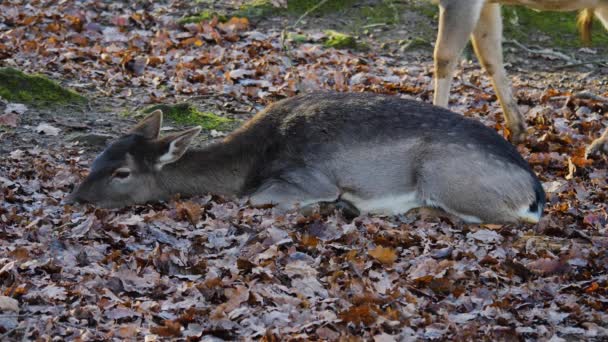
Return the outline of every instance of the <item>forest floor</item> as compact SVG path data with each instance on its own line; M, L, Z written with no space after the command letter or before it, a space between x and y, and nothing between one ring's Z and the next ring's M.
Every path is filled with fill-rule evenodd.
M606 209L608 167L606 155L585 159L584 148L605 129L608 103L608 44L580 48L575 32L524 26L534 14L505 8L505 58L519 104L527 119L529 139L517 147L539 176L548 195L544 218L536 225L465 225L417 214L396 217L362 216L348 222L340 214L305 218L293 213L281 217L269 209L255 209L240 201L230 201L211 195L113 210L64 205L60 202L85 175L94 156L137 121L144 109L153 105L184 103L192 105L166 120L167 132L196 124L205 126L199 144L223 136L273 101L314 89L389 93L430 103L432 96L432 49L437 23L437 9L423 1L334 1L306 14L310 1L293 1L294 7L280 10L262 1L163 1L107 2L91 0L58 2L37 0L0 3L0 68L0 187L0 340L56 339L63 340L185 339L205 340L261 338L315 340L361 339L381 341L420 340L604 340L608 338L608 220ZM502 113L487 76L467 48L455 76L449 107L504 134ZM45 81L47 77L74 91L69 93ZM19 74L8 67L45 76L33 78ZM595 38L604 43L606 38L596 24ZM5 86L14 76L22 81Z

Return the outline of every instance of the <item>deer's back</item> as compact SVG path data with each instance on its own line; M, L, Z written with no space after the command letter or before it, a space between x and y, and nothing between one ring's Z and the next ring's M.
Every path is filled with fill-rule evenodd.
M441 146L447 150L451 146L462 146L482 152L492 154L522 166L528 167L512 145L482 124L445 109L417 101L404 99L394 96L365 93L350 93L316 92L294 97L275 103L259 114L248 124L234 134L244 141L255 141L260 143L260 148L279 150L301 156L311 153L362 146L393 144L399 142L417 142L425 146Z
M424 166L435 162L451 168L447 163L456 164L455 173L465 173L474 165L492 164L491 170L509 167L531 173L528 165L512 145L482 124L447 110L417 101L403 99L393 96L364 93L347 93L318 92L298 96L274 103L227 139L242 142L243 150L250 151L253 141L255 165L246 183L246 188L252 189L269 178L277 177L289 170L311 169L333 179L344 188L358 188L363 194L400 188L407 192L417 183L417 175Z

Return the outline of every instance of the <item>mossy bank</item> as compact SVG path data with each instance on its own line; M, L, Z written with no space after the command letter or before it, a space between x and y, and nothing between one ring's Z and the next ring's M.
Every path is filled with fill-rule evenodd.
M74 104L83 105L87 101L85 97L71 90L65 88L53 81L42 75L34 74L27 74L13 68L0 68L0 97L10 102L22 103L28 105L37 107Z
M179 103L177 104L162 104L150 106L143 110L143 114L148 114L155 110L159 109L162 111L165 118L175 123L187 126L193 126L200 125L203 129L208 131L212 130L223 131L230 130L236 126L237 122L231 119L219 116L213 113L200 111L194 106L188 103Z

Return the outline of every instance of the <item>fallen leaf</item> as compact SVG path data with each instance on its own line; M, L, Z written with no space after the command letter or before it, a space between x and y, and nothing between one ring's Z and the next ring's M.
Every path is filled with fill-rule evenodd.
M8 103L6 106L4 113L7 114L12 113L21 115L25 113L28 109L26 105L18 103Z
M20 119L19 115L12 113L8 113L6 114L0 115L0 126L15 127L17 127L20 121Z
M18 312L19 310L19 302L15 299L10 297L4 296L0 296L0 310L3 311L13 311Z
M61 130L47 123L40 123L35 129L35 133L43 134L51 136L57 136Z
M373 258L386 265L392 265L395 261L397 259L397 255L394 249L386 247L378 246L368 251L368 254L373 257Z

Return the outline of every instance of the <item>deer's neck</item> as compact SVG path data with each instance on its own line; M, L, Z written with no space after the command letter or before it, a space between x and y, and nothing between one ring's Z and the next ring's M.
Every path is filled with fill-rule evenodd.
M169 194L195 195L209 193L232 197L240 195L243 189L246 178L252 167L256 153L247 145L224 141L211 144L203 148L189 150L177 162L164 166L161 173L161 184Z

